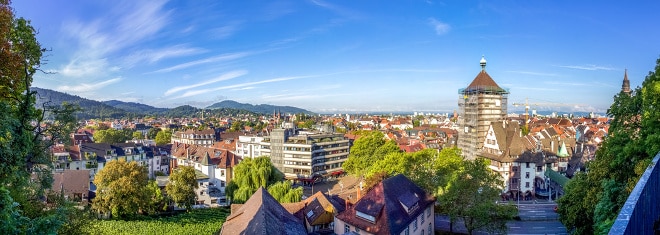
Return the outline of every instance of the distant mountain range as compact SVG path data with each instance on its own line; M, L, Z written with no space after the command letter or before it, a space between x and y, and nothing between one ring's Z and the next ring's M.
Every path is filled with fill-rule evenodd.
M207 109L227 108L247 110L252 112L264 114L272 114L275 112L279 112L283 114L286 113L298 113L315 114L307 110L295 107L289 106L279 106L264 104L255 105L242 103L230 100L225 100L220 102L219 102L207 107Z
M175 108L159 108L139 103L114 100L100 102L81 97L43 88L33 87L32 90L37 92L36 107L42 107L45 105L59 105L63 102L79 105L83 110L76 116L81 119L98 118L103 118L118 119L124 117L150 116L183 117L194 117L201 116L202 110L198 108L187 105L180 106ZM205 108L203 113L210 114L228 115L243 114L271 114L278 111L281 113L301 113L314 114L307 110L289 106L259 105L244 104L229 100L225 100Z

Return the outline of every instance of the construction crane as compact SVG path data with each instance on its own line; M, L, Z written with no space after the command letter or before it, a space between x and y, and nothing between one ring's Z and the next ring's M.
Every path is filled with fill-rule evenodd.
M515 107L522 106L524 105L525 109L525 128L529 130L528 121L529 123L529 111L530 105L537 106L541 106L562 107L576 107L583 106L579 104L575 104L555 103L529 103L528 98L525 98L525 103L513 103L511 104Z

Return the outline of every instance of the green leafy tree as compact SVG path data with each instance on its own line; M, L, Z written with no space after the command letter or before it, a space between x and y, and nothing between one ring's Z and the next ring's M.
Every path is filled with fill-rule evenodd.
M188 208L186 209L191 209L195 202L197 197L195 190L198 186L196 178L195 169L189 166L178 167L169 177L169 181L165 189L168 195L178 206Z
M149 200L150 198L149 203L147 208L147 212L150 214L156 214L167 209L167 202L165 196L164 196L162 191L155 180L150 180L147 185L146 190Z
M384 134L378 131L372 131L361 137L356 140L350 150L349 158L344 162L343 167L348 173L358 176L362 176L369 172L371 166L376 162L384 158L388 154L394 152L400 152L398 145L393 141L388 141L384 139Z
M611 120L608 135L597 151L595 159L586 165L587 171L584 175L578 175L571 180L566 187L564 196L558 200L560 219L569 229L574 229L577 234L590 234L608 232L620 209L653 157L660 151L660 109L657 108L660 102L660 58L656 62L655 71L650 72L646 77L641 87L636 88L632 93L628 94L622 92L614 96L614 101L607 113Z
M300 202L302 199L303 191L302 187L293 188L291 181L281 181L276 183L269 186L267 190L278 202L283 203L289 203Z
M149 209L149 193L147 189L148 179L147 169L139 165L137 161L127 162L124 159L108 161L105 166L95 175L94 183L97 187L97 194L93 201L92 207L102 213L110 213L113 217L122 219L133 218L139 211Z
M171 138L172 134L170 131L166 130L162 130L158 132L156 136L155 141L157 145L163 145L167 144L171 142Z
M438 195L442 192L453 174L461 168L463 159L460 155L460 150L456 148L446 148L438 152L432 149L427 149L412 153L392 152L386 155L384 159L375 162L366 175L367 179L378 173L384 172L388 175L404 174L411 180L431 194Z
M494 172L488 168L489 162L483 159L477 159L473 161L463 161L461 169L455 172L452 178L447 185L444 191L438 198L440 208L443 208L443 212L448 214L452 224L458 218L462 219L469 234L473 234L476 229L483 229L490 232L505 233L507 229L506 222L512 219L517 213L516 208L512 205L499 205L494 202L498 199L503 184L498 173Z
M235 132L243 130L244 126L244 122L242 121L237 121L239 120L235 121L234 121L231 126L230 131Z
M260 187L268 188L269 186L283 180L283 174L274 167L268 157L263 156L252 159L247 158L240 162L234 169L234 176L227 186L226 193L232 203L243 203L248 200L251 195Z
M160 128L150 128L148 132L147 133L147 139L151 139L151 140L155 139L158 133L159 132L163 129Z
M141 132L139 131L134 131L132 134L132 139L139 140L139 139L143 139L143 136Z
M108 129L106 130L98 130L94 132L93 137L95 142L98 143L105 143L109 144L118 143L123 143L133 138L133 131L132 133L129 129L123 130Z
M45 190L50 188L52 180L52 165L48 150L55 143L66 142L66 138L75 124L72 115L76 107L72 105L59 106L61 105L43 104L40 108L35 107L37 93L31 89L34 74L40 70L41 56L45 51L36 39L36 32L28 20L14 17L13 11L8 0L0 0L0 149L0 219L0 231L12 234L53 234L69 221L57 211L68 209L63 205L58 205L54 208L46 208L41 200L45 194Z

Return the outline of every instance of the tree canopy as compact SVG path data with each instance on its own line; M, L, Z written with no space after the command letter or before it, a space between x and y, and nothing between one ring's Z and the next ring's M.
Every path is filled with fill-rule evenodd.
M95 142L98 143L105 143L109 144L118 143L123 143L133 138L133 132L128 129L117 130L110 128L111 129L103 130L98 130L94 132L93 137Z
M163 145L167 144L171 142L171 138L172 134L171 131L167 130L161 130L156 134L155 141L157 145Z
M283 179L283 174L274 167L268 157L263 156L252 159L250 157L243 160L234 168L234 177L229 183L226 188L226 193L232 202L233 203L243 203L248 200L251 195L260 187L268 188L271 185L275 184Z
M356 140L350 150L348 159L344 162L343 167L346 172L358 176L362 176L368 173L371 167L376 162L385 158L386 155L390 153L397 153L401 151L396 143L397 142L384 140L384 134L379 131L371 131Z
M149 202L151 198L147 189L148 179L147 169L139 165L137 161L127 162L124 159L108 161L103 168L95 175L94 183L97 187L97 192L96 196L93 200L93 208L103 213L111 213L112 217L124 219L133 217L142 210L148 210Z
M300 202L302 199L303 191L302 187L293 188L291 181L281 181L276 183L269 186L267 190L278 202L283 203L289 203Z
M569 229L575 229L577 234L607 233L628 196L652 159L660 150L660 109L657 108L660 103L660 59L657 59L654 71L649 72L641 86L636 88L629 94L622 92L614 96L614 100L607 113L611 120L608 135L597 151L594 160L586 164L587 173L579 173L569 182L564 190L565 195L558 200L560 219Z
M168 184L167 184L165 189L168 195L177 205L190 209L195 203L197 196L195 191L198 187L195 171L194 167L188 166L180 166L170 175Z
M490 232L502 233L506 233L507 229L506 222L512 219L517 213L516 208L512 205L500 205L496 203L500 195L503 184L499 174L488 168L489 162L487 160L479 158L472 161L462 161L459 169L455 171L451 178L438 198L439 204L441 211L449 215L452 222L459 218L463 220L465 226L469 235L478 229L483 229Z
M0 231L10 234L55 234L67 221L69 205L59 204L53 209L46 208L42 200L47 189L50 189L52 182L52 164L47 150L56 143L65 142L76 123L72 115L76 106L45 103L40 108L35 107L36 95L31 88L33 77L40 69L42 55L45 51L36 39L36 31L25 18L15 18L9 0L0 0L0 145L0 208Z

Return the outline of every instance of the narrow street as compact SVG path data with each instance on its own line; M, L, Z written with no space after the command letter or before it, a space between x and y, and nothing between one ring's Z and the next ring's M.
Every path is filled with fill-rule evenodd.
M520 220L515 220L507 222L508 229L507 234L568 234L566 228L558 219L558 214L553 210L556 205L554 202L540 201L527 201L518 205ZM449 217L442 215L436 215L435 222L436 231L449 231ZM456 233L461 233L466 234L467 232L462 221L458 221L453 226L453 231ZM489 234L488 232L478 231L474 234Z

